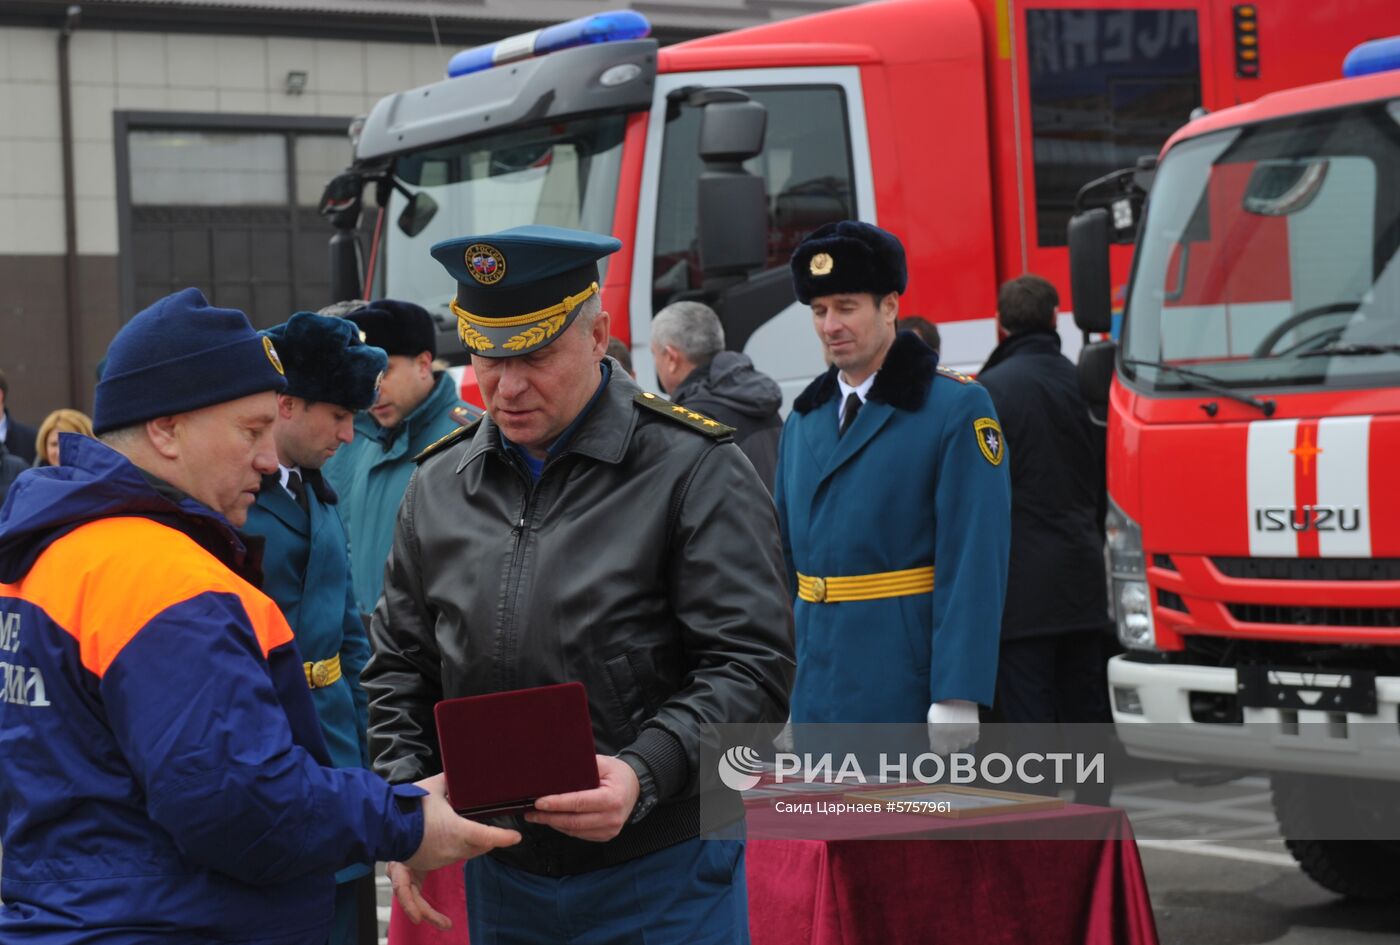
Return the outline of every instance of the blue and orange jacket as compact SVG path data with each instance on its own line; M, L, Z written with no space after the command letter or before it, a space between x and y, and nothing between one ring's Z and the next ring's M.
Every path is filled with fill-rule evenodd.
M203 505L153 481L115 451L94 440L64 437L62 466L27 471L12 488L0 513L0 845L0 943L256 942L271 945L325 942L332 918L335 870L352 863L405 858L417 848L424 830L417 787L393 787L366 770L331 768L292 634L276 605L255 587L256 564L236 529Z

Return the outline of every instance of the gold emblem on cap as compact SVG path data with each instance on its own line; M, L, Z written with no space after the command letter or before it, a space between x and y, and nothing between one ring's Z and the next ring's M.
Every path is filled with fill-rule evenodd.
M567 318L567 312L561 312L541 322L527 330L513 336L503 343L503 347L508 350L519 351L553 337L563 326Z
M469 274L478 283L484 285L492 285L500 281L506 273L506 262L502 253L493 246L483 243L473 243L464 250L464 263Z
M265 352L270 362L279 374L285 376L285 371L283 365L271 339L264 335L262 341Z
M488 337L463 320L459 320L459 336L465 346L473 350L481 351L493 349L495 345Z
M832 256L827 253L818 253L811 258L809 266L810 273L815 276L821 276L826 275L832 272L834 268L834 261Z

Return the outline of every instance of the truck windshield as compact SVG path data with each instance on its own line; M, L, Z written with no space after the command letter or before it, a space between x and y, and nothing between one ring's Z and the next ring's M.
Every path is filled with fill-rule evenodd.
M425 228L414 236L407 235L395 224L408 199L396 191L390 200L374 292L378 296L413 300L435 314L447 315L456 287L428 252L433 244L443 239L530 224L546 224L610 234L617 194L626 115L619 114L566 119L474 138L396 158L394 176L410 193L425 192L438 207Z
M1227 387L1374 386L1400 384L1400 145L1400 101L1321 112L1206 135L1172 148L1160 166L1140 240L1135 275L1125 311L1123 348L1134 383L1151 389L1178 390L1188 386L1181 373L1152 366L1149 361L1184 366Z

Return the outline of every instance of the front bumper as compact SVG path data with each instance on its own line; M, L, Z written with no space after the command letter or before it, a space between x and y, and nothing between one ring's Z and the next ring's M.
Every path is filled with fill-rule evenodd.
M1193 717L1192 701L1213 693L1227 701L1238 693L1235 669L1184 664L1139 662L1120 655L1109 662L1109 680L1117 735L1131 756L1248 769L1277 770L1400 781L1400 677L1377 677L1377 715L1266 708L1242 708L1242 721L1228 723L1202 722Z

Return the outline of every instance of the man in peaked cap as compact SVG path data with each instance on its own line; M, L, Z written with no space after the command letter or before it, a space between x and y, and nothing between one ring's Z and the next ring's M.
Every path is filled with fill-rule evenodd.
M247 531L264 538L263 589L278 605L293 630L331 761L338 768L368 768L367 700L358 678L369 656L368 638L353 596L346 534L337 510L337 495L321 476L321 467L342 445L353 441L355 412L371 407L388 361L384 351L361 342L359 329L348 320L304 312L263 333L277 349L286 373L287 389L278 396L273 435L279 470L264 475L256 503L249 512ZM372 918L374 889L370 866L358 864L339 871L332 945L352 945L356 940L357 896L363 899Z
M488 407L488 416L427 450L403 500L381 600L370 628L375 653L362 678L370 696L371 743L377 769L394 782L413 781L441 769L432 708L440 699L572 681L585 683L594 728L600 788L541 798L519 826L526 838L517 855L493 859L465 874L473 942L625 941L737 943L749 940L742 840L700 840L699 746L708 723L782 722L792 673L791 622L775 516L765 488L722 424L643 391L606 354L610 319L600 304L598 261L620 247L618 240L554 227L533 226L440 242L431 251L459 284L453 307ZM396 864L389 871L407 913L441 920L419 895L420 876Z
M394 516L413 470L412 457L446 434L469 422L479 412L460 401L452 376L432 370L436 351L436 328L428 311L410 302L380 298L345 315L358 328L367 343L386 352L389 361L375 403L355 416L355 440L346 444L324 465L325 478L340 496L339 508L352 548L352 578L357 604L366 621L379 598L385 562L393 540Z
M792 702L793 723L929 723L931 744L938 751L952 751L976 739L979 706L992 704L1009 547L1009 484L1000 429L988 393L968 377L937 366L936 354L912 333L897 331L898 301L908 282L903 247L893 234L860 221L843 221L816 229L794 252L790 266L797 298L811 307L815 326L833 364L797 397L782 435L775 493L795 603L798 667Z
M0 622L7 632L5 661L27 681L20 698L0 699L0 806L5 864L0 940L9 945L95 940L114 943L245 941L282 945L325 942L331 926L335 870L348 864L406 857L423 868L444 865L519 837L457 817L446 800L442 778L394 787L364 769L332 767L291 630L275 603L259 590L258 554L239 531L264 477L278 469L272 427L286 379L274 341L255 332L242 312L212 307L196 289L186 289L157 302L130 320L114 338L96 395L95 438L64 436L61 466L30 470L11 488L19 494L0 511Z

